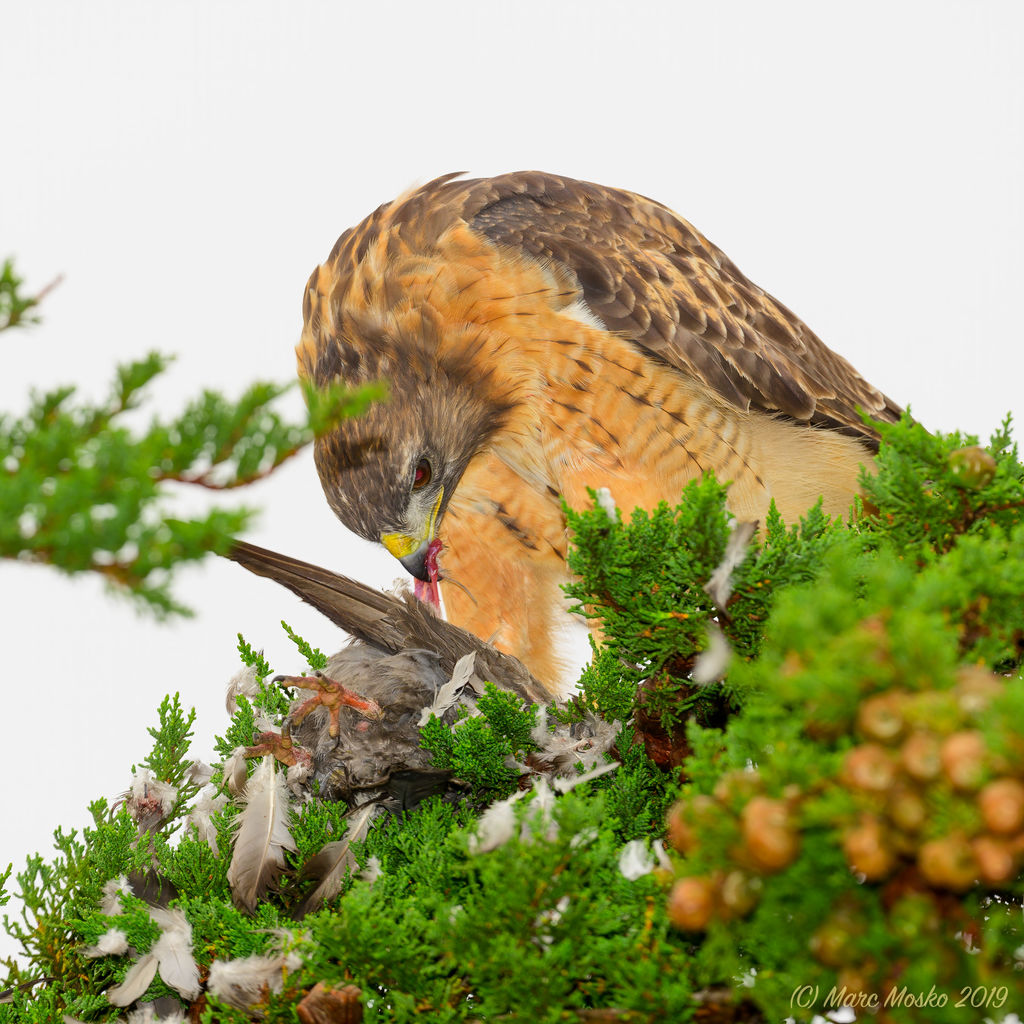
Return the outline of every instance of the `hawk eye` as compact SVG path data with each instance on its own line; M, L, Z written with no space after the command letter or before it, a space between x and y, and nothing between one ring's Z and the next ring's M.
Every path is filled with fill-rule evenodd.
M425 486L430 482L432 474L430 463L426 459L421 459L417 465L414 474L413 482L412 486L414 490L419 489Z

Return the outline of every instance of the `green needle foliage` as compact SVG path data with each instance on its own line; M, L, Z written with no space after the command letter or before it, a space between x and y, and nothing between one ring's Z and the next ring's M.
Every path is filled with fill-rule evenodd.
M222 764L202 795L187 770L192 719L175 697L163 703L145 767L176 790L166 818L142 835L128 805L93 804L94 824L80 836L57 831L53 858L33 857L14 880L25 902L24 918L5 926L22 944L23 964L8 963L8 986L48 978L0 1003L0 1021L113 1021L121 1014L102 994L161 940L150 909L157 881L191 927L191 950L204 990L191 1007L193 1020L295 1022L299 1004L318 982L353 997L364 1021L630 1021L810 1019L847 1003L885 1011L892 1022L993 1019L1024 1004L1024 743L1018 723L1024 719L1024 474L1006 424L984 449L972 437L928 435L908 419L888 428L853 523L828 521L817 508L790 527L772 513L734 563L730 589L705 589L734 535L723 488L711 478L691 484L678 504L620 517L599 506L571 513L573 598L585 615L602 617L605 639L569 705L546 709L548 723L613 723L615 770L552 800L517 767L538 753L540 710L489 687L473 715L448 726L434 719L421 730L421 743L462 786L377 823L351 849L356 864L326 905L302 916L298 909L312 889L301 867L350 827L343 807L316 799L289 804L288 825L297 850L287 853L282 880L248 917L234 906L228 880L233 828L245 804L226 789ZM290 702L260 654L238 637L252 685L215 748L221 761L255 739L261 717L281 725ZM208 988L214 965L251 956L268 957L277 972L243 1010ZM719 683L696 685L690 675L717 629L732 649ZM505 813L506 839L480 851L481 813ZM113 927L124 931L130 950L103 956L85 955ZM667 862L642 875L628 864L668 839ZM209 826L184 821L190 804L214 797ZM286 627L301 660L317 667L324 655ZM143 999L181 996L157 972ZM134 885L110 903L109 886L124 874Z
M114 590L158 617L189 613L173 596L171 588L175 570L212 552L223 553L254 518L253 508L216 506L203 514L180 518L172 514L173 497L183 489L226 492L261 480L343 418L361 414L372 402L386 398L386 387L375 383L352 391L340 386L321 392L307 387L308 422L290 424L273 407L288 386L258 381L233 400L207 390L173 418L153 417L145 429L136 428L145 391L171 360L156 352L118 367L107 399L97 403L77 401L74 387L65 386L32 395L27 411L18 416L0 412L0 557L47 564L69 574L88 572L100 575ZM40 299L24 297L9 261L0 276L0 330L33 321L25 315Z
M23 290L23 281L15 270L13 260L8 258L3 263L0 273L0 332L19 325L26 325L40 322L38 316L30 315L30 311L39 305L46 293L59 283L59 279L36 295L26 295Z

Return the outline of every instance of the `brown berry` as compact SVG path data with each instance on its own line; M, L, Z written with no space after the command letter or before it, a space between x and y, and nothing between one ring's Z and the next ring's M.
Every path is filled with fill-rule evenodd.
M841 773L841 779L849 787L870 792L882 792L888 790L893 784L896 774L896 764L891 754L883 747L876 743L867 743L854 748L846 753Z
M762 787L762 780L760 774L756 771L750 771L743 769L726 771L718 780L713 789L713 796L723 804L729 805L737 801L744 802L761 791Z
M817 961L828 967L838 968L848 963L854 950L854 943L848 923L843 917L833 915L813 933L809 941L810 951Z
M997 463L989 452L979 446L970 446L958 449L949 455L948 462L950 470L962 486L974 489L987 485L995 475Z
M726 874L721 884L720 897L724 918L741 918L750 913L758 903L763 885L761 878L741 870L737 869Z
M921 792L914 786L905 782L897 782L888 794L886 801L886 809L888 817L898 829L908 833L917 833L926 822L928 815L927 805Z
M978 730L964 730L950 735L942 742L940 754L943 771L954 787L966 791L978 789L984 781L986 752L984 738Z
M1005 838L983 835L971 840L971 848L978 865L981 879L990 885L1002 885L1015 877L1017 866L1017 858L1009 842Z
M885 830L881 822L873 816L865 815L856 826L847 831L843 838L843 851L853 871L863 875L868 882L880 881L890 874L896 860L886 837Z
M961 710L970 715L975 715L989 706L991 702L1005 692L1005 683L1002 678L980 665L971 665L960 668L957 672L957 682L954 689Z
M763 796L754 796L745 806L741 814L743 838L746 852L755 868L768 873L781 870L793 862L799 852L800 836L793 826L787 802Z
M719 806L713 798L702 793L685 800L677 802L670 810L668 816L668 837L674 848L682 854L692 853L699 844L699 832L701 827L712 820L719 812Z
M865 738L885 743L893 743L901 736L905 728L904 712L907 701L907 695L899 691L892 691L868 698L859 705L857 717L857 727Z
M942 743L934 733L923 731L917 731L910 734L903 744L900 751L900 760L906 772L918 781L932 781L939 775L942 765L940 753Z
M670 894L668 906L668 916L675 926L686 931L700 931L705 929L713 916L715 899L714 886L710 879L703 877L689 877L677 880Z
M1024 783L1014 778L1000 778L989 783L979 792L978 803L986 827L992 832L1002 834L1012 834L1018 832L1024 825Z
M875 987L871 980L870 973L864 968L844 967L838 972L837 981L837 987L843 990L852 997L853 1005L867 1007L873 1003L876 995Z
M926 880L934 886L960 892L968 889L979 875L979 866L968 840L962 833L956 832L922 844L918 853L918 866Z

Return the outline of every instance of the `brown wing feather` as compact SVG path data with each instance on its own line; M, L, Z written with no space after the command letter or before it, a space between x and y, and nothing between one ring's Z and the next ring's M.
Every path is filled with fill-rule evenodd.
M318 566L242 541L236 541L226 556L253 573L273 580L287 588L358 639L390 652L428 650L437 654L441 668L450 676L458 659L471 652L477 655L477 672L483 678L535 702L551 699L547 689L515 658L500 651L461 628L438 617L428 605L411 597L404 600Z
M460 212L466 222L495 242L562 265L574 275L583 299L608 329L630 339L646 352L685 373L703 380L717 393L739 408L755 407L862 436L871 434L856 412L857 406L881 421L899 418L899 407L861 377L847 361L829 349L798 317L744 276L730 259L686 222L664 206L633 193L537 172L521 172L490 179L454 182L446 177L425 187L407 200L410 219L425 207Z

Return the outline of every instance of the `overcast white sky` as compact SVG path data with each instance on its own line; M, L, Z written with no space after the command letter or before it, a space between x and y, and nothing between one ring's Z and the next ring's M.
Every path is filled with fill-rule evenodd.
M35 2L4 5L0 20L0 88L4 106L0 167L0 257L11 253L33 287L66 277L44 306L41 328L0 336L0 411L22 412L29 389L76 382L87 397L102 396L115 364L157 348L179 358L153 389L154 408L170 414L205 387L237 393L253 379L291 379L304 281L343 230L411 184L454 169L481 176L530 166L631 189L672 205L899 403L909 403L926 426L989 434L1008 410L1023 418L1024 336L1018 314L1024 266L1024 6L1017 1L804 3L600 2L272 3ZM0 773L0 866L47 846L54 826L86 824L88 801L126 788L130 765L146 756L157 704L169 690L200 710L194 753L206 759L225 722L222 690L237 666L234 635L241 630L282 672L302 667L277 623L282 617L322 649L340 645L339 631L284 591L229 564L211 561L182 575L177 594L197 611L194 619L168 627L140 618L93 580L69 580L45 568L2 564L4 773ZM242 499L266 509L250 539L383 585L400 574L390 555L370 551L333 521L307 454Z

